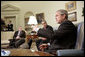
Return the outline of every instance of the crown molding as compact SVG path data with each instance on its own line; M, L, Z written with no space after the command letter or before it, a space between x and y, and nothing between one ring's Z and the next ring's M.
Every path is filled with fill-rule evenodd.
M9 4L5 5L1 7L1 12L12 11L20 11L20 9L19 8Z

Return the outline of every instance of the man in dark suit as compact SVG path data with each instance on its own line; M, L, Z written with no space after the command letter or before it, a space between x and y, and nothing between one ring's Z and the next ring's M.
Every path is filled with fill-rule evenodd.
M43 31L51 33L53 33L53 28L51 26L47 25L47 22L46 21L42 21L43 28L38 30L37 35L42 38L40 38L40 39L36 41L36 45L38 49L39 50L40 50L39 46L44 43L48 43L50 41L50 37L45 37L47 38L42 37Z
M5 25L5 22L2 18L1 21L1 25Z
M26 35L25 31L23 31L21 26L20 26L18 31L15 32L13 38L14 39L10 39L10 43L9 46L16 47L17 48L22 44L25 42Z
M60 9L62 10L58 10L56 13L56 20L59 25L60 23L60 25L56 31L53 32L55 33L50 33L43 31L43 35L42 33L43 37L47 37L47 36L51 38L51 41L49 45L48 44L44 44L40 45L40 49L43 49L43 45L44 46L48 45L48 51L46 48L45 52L48 52L52 54L55 54L56 51L60 49L67 49L74 48L74 47L76 40L77 33L77 29L72 22L68 20L68 12L66 10Z
M13 31L13 25L10 20L8 26L7 24L8 31Z
M5 26L5 22L2 18L1 20L1 31L3 31L5 27L3 26Z

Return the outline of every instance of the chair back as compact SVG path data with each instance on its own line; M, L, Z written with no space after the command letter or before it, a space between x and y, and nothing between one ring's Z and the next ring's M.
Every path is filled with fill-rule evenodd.
M77 34L77 40L76 44L75 49L80 49L84 48L84 22L83 22L78 25Z

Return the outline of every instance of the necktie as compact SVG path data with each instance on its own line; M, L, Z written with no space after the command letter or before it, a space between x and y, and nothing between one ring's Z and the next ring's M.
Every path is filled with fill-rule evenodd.
M18 31L18 37L20 35L20 31Z

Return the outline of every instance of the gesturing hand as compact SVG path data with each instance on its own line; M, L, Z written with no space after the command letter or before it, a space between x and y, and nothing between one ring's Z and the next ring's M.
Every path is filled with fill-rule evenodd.
M39 29L37 25L32 27L33 29L31 30L37 32Z
M45 49L49 46L46 44L42 44L39 46L40 50L44 51L44 49Z
M46 40L48 38L43 38L45 37L41 38L42 40Z

